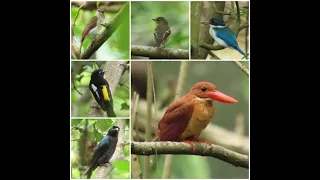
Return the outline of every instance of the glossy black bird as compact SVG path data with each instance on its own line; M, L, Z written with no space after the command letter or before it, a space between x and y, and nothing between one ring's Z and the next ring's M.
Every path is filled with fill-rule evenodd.
M116 117L116 115L113 109L113 100L111 91L109 85L108 81L103 77L105 72L104 70L98 69L99 70L94 70L91 76L91 79L89 84L89 88L91 92L91 93L96 101L103 110L107 112L108 117Z
M162 43L165 48L165 44L168 40L168 38L171 33L171 31L168 25L168 24L167 20L163 17L158 17L154 19L153 19L156 23L157 25L154 32L154 37L156 42L155 42L154 46L159 47Z
M92 172L99 166L103 164L109 163L109 161L113 155L115 151L118 140L118 134L120 130L121 129L117 126L114 126L110 128L107 134L100 142L94 152L90 162L89 167L86 173L87 177L87 179L90 179L91 177Z

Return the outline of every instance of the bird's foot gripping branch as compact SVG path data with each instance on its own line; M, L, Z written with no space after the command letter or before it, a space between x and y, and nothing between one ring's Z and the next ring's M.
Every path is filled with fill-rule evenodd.
M195 152L193 152L188 143L180 142L170 142L166 141L164 142L132 142L131 147L131 152L132 154L148 156L150 155L159 154L194 155L203 156L207 156L216 158L231 164L238 167L249 168L249 157L246 155L240 154L217 145L216 144L213 148L207 144L203 143L195 143Z

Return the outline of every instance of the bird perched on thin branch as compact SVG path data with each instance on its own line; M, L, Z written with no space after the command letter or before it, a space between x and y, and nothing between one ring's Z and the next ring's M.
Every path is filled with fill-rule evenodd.
M115 151L118 140L118 134L120 130L121 129L117 126L114 126L110 128L107 134L100 142L95 150L93 155L91 159L89 167L86 173L87 177L87 179L90 179L93 171L99 166L104 164L109 163L109 162Z
M81 56L81 51L82 45L86 37L88 37L92 39L94 39L98 33L102 26L101 24L102 24L105 18L104 11L100 10L102 9L97 9L95 16L92 17L85 26L82 32L82 34L79 53Z
M227 27L223 19L217 18L212 18L209 22L210 27L209 29L209 33L212 38L221 46L228 48L234 49L238 51L240 53L246 58L248 58L248 54L247 54L241 50L238 44L237 39L235 34L231 29Z
M214 100L225 103L237 103L237 101L231 97L217 90L216 86L209 82L197 82L191 89L188 94L182 97L177 99L172 103L170 104L161 120L159 121L158 125L157 136L153 141L159 140L160 141L170 141L185 142L191 145L193 153L195 150L193 142L203 142L208 144L212 144L211 143L198 139L198 138L202 131L206 128L210 121L213 117L215 113L215 108L213 102Z
M161 45L162 44L164 48L165 46L165 44L168 40L168 38L171 33L171 31L168 24L167 20L163 17L158 17L154 19L151 19L156 22L157 25L154 32L155 43L154 46L159 48Z
M116 115L113 108L113 99L110 87L108 82L104 77L104 73L106 72L100 69L97 69L92 72L91 79L89 83L89 88L92 95L103 111L107 112L107 116L110 117L116 117Z

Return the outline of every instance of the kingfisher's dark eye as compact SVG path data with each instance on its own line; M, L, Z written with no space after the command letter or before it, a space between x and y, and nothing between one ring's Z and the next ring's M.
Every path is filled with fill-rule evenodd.
M202 92L206 91L207 88L205 87L201 87L201 91L204 91Z

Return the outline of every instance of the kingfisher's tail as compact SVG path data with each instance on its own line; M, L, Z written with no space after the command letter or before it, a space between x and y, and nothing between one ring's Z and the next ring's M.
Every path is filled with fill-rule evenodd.
M241 50L239 46L235 49L240 53L246 58L248 58L248 54L247 54Z

